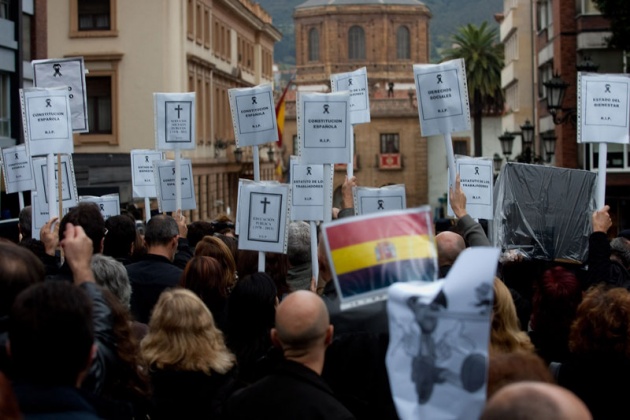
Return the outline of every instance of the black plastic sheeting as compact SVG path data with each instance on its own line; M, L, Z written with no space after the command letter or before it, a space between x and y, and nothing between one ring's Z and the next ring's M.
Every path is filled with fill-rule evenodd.
M591 217L596 208L596 194L597 174L589 171L518 163L508 163L503 168L495 184L494 191L494 214L492 234L493 243L502 250L520 254L525 258L562 261L581 263L585 262L588 252L588 239L592 230Z

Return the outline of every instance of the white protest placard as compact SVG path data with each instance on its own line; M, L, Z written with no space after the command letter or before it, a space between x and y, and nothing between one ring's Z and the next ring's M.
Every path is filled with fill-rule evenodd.
M291 156L290 165L292 199L291 208L291 220L318 221L323 221L325 208L324 185L324 168L322 164L301 164L296 156Z
M68 94L70 101L72 120L72 128L74 132L89 132L86 94L85 71L83 57L75 57L73 58L34 60L32 63L33 71L33 81L35 86L47 88L56 87L62 87L68 90Z
M2 149L2 165L5 176L4 176L6 192L11 193L33 190L35 189L35 182L31 160L25 144L21 144L13 147Z
M71 155L61 155L61 177L59 175L58 167L55 163L54 167L55 179L54 184L58 186L58 181L60 177L63 185L61 193L62 199L62 208L68 208L75 207L78 203L78 197L75 177L72 159ZM37 157L32 160L34 175L35 177L36 189L38 193L39 205L48 206L48 196L47 192L48 186L48 176L47 159L44 157ZM56 198L55 202L59 203L59 195L57 191L54 191L53 194Z
M577 138L579 143L607 143L628 144L630 140L630 74L593 74L579 72L578 77L578 127Z
M298 133L298 143L299 155L302 163L318 163L323 164L346 163L351 162L351 152L352 136L350 118L350 95L348 91L332 93L299 93L297 111Z
M387 308L388 312L390 340L386 357L386 363L393 398L399 418L403 420L419 419L446 420L479 418L485 404L488 360L488 348L493 300L493 283L499 252L497 248L473 247L462 252L451 269L446 279L431 283L416 282L396 283L389 288Z
M417 64L413 66L419 109L419 114L422 136L429 136L449 133L455 131L463 131L471 129L470 116L464 59L457 59L438 64Z
M286 253L286 246L288 231L287 227L288 223L289 210L288 206L290 193L289 185L263 181L263 182L242 183L238 202L240 223L238 248L266 252Z
M73 154L73 142L72 119L69 96L67 88L26 88L20 90L20 96L22 108L22 116L24 131L24 135L29 147L30 156L53 154Z
M331 76L331 87L333 92L346 91L350 91L350 120L351 124L370 123L370 108L368 87L367 72L366 68L363 67L352 72L333 74Z
M265 143L278 141L278 130L273 95L272 86L268 84L247 88L239 88L229 89L229 99L233 125L237 147L261 145Z
M41 205L39 199L37 191L31 191L31 207L32 217L31 232L32 238L40 240L40 230L50 219L49 213L47 205Z
M120 201L119 194L107 194L109 195L97 196L80 196L79 199L80 202L91 202L97 204L102 215L105 220L113 216L120 215Z
M196 145L195 134L195 92L187 93L154 93L154 111L156 146L156 150L184 150L195 149Z
M457 171L460 175L460 184L466 196L466 212L473 218L493 220L493 183L494 177L492 160L484 158L477 159L467 157L457 159L456 162ZM450 217L454 216L450 203L450 195L448 201L448 208L447 212Z
M156 185L154 175L153 161L164 159L161 151L136 149L131 151L131 163L132 175L133 197L157 197Z
M353 190L355 209L355 213L359 215L382 212L392 210L401 210L406 208L406 191L404 183L377 188L369 187L354 187Z
M174 212L178 210L176 200L175 162L172 160L157 160L153 162L157 193L159 212ZM181 169L181 210L191 210L196 209L196 199L194 189L192 171L192 164L190 159L182 159L180 167Z

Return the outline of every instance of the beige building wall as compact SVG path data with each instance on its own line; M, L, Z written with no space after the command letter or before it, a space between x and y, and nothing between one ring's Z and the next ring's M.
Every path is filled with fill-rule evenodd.
M54 0L47 9L48 58L83 56L85 60L88 80L111 80L111 90L106 84L102 91L111 96L111 130L75 135L75 165L78 187L99 187L118 186L123 204L131 200L131 176L127 154L133 149L153 149L155 145L153 99L154 92L196 92L196 150L183 152L182 156L192 158L197 209L187 213L190 220L209 219L229 209L235 212L238 178L252 176L251 152L247 151L242 162L236 162L234 154L234 136L228 98L228 89L272 83L273 47L282 35L272 24L270 15L252 0L109 0L109 28L104 30L79 28L79 10L82 0ZM261 180L274 178L274 163L263 161L261 165ZM88 94L94 95L97 89L88 89ZM89 122L92 131L96 125L93 120Z
M76 136L76 153L126 153L133 149L154 147L153 92L187 92L196 89L191 77L191 62L204 69L211 86L216 79L225 84L229 80L229 87L243 87L272 82L271 62L268 63L269 70L263 75L263 50L271 57L273 45L280 37L267 14L248 0L136 0L130 1L110 0L112 7L112 31L100 34L96 31L84 34L72 30L78 0L56 1L54 7L48 7L48 57L84 56L90 76L104 72L116 72L116 100L113 105L117 123L117 132L113 136L90 139L90 135ZM209 106L205 106L198 92L197 107L203 108L200 124L213 124L207 134L198 131L198 149L187 154L197 157L215 157L213 144L216 137L229 141L234 139L229 112L221 113L221 121L213 121L212 107L228 105L223 96L219 102L214 98L215 90L210 86ZM215 48L215 21L225 26L229 40L228 54L220 54ZM237 39L242 37L252 44L251 70L240 61ZM215 127L223 126L222 132Z
M506 99L505 107L506 111L502 119L502 131L519 132L521 127L528 119L533 125L536 121L535 110L535 102L538 96L536 89L533 42L532 0L504 0L504 9L500 24L500 40L504 44L505 62L501 77L501 83ZM520 137L516 137L511 157L521 154L521 146ZM540 127L536 127L535 145L538 143L537 136Z

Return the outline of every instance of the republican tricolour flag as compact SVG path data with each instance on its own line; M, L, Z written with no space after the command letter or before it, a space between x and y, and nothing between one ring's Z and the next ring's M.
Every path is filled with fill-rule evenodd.
M277 143L279 147L282 146L283 138L284 127L286 106L286 94L290 87L293 82L293 78L291 78L285 87L278 101L275 106L276 117L278 132L278 141Z
M335 283L342 303L357 300L385 297L389 285L401 281L435 281L437 270L436 250L432 227L431 212L429 205L419 208L377 213L341 219L323 226L323 231L328 257L334 276Z

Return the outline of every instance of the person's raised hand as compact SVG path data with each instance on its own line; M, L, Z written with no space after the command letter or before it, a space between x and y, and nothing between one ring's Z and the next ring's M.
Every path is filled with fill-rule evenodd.
M344 182L342 185L342 208L353 208L354 206L353 187L357 186L356 178L354 175L350 178L346 177Z
M455 188L451 187L449 190L449 194L450 204L453 211L457 218L462 218L467 214L466 207L466 203L467 201L465 193L461 187L460 173L458 173L456 177Z
M608 229L612 226L612 221L610 216L608 212L610 206L606 205L600 209L595 211L592 216L592 224L593 232L600 232L607 233Z
M76 226L67 222L64 233L64 239L60 242L64 252L65 258L73 274L75 284L79 284L90 281L95 281L93 273L91 269L91 259L93 252L93 247L92 240L86 234L81 226Z
M40 230L40 239L44 245L46 254L54 256L59 244L59 228L58 217L53 217L45 224L44 224Z
M182 213L181 209L176 211L176 213L174 217L177 223L180 237L185 238L187 237L187 219Z

